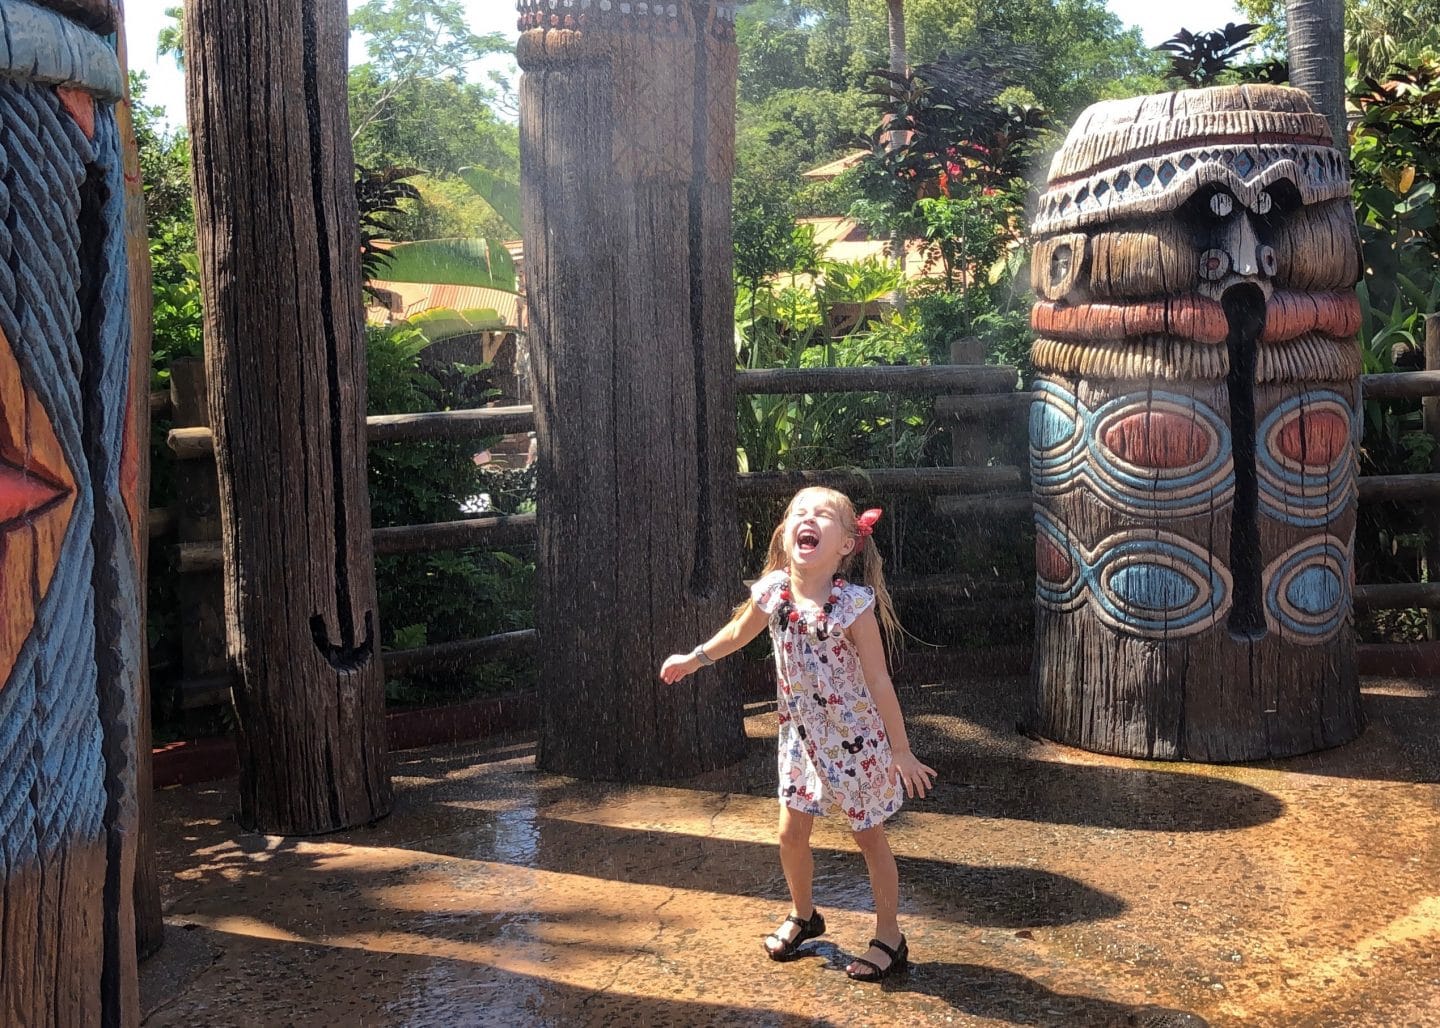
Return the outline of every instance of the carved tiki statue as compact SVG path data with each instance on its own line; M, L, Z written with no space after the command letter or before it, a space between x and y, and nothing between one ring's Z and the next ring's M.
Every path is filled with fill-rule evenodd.
M1084 112L1054 160L1034 224L1035 394L1029 426L1036 525L1038 730L1048 737L1103 752L1146 757L1235 760L1294 754L1349 741L1361 728L1355 645L1350 625L1358 436L1359 310L1353 287L1362 271L1347 159L1333 147L1328 124L1302 91L1243 85L1100 103Z
M139 557L142 519L140 406L148 410L148 347L141 352L130 317L131 255L149 252L126 201L140 186L126 174L124 76L112 41L118 18L110 0L0 0L0 356L0 898L8 928L0 936L0 1020L8 1024L95 1024L135 1020L135 943L131 899L138 820L137 767L141 642Z

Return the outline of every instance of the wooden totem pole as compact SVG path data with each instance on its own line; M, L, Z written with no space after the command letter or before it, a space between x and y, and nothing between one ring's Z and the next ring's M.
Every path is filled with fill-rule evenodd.
M1359 308L1353 287L1362 270L1346 159L1331 146L1330 128L1302 91L1279 87L1245 85L1100 103L1084 112L1056 157L1034 222L1035 392L1030 429L1037 532L1037 729L1048 737L1093 750L1131 756L1226 761L1296 754L1349 741L1361 728L1355 641L1350 626L1358 432Z
M521 0L521 132L526 254L540 467L540 576L541 692L545 705L539 762L548 769L588 777L635 780L691 774L739 759L743 738L732 665L709 669L677 686L662 685L656 674L665 656L707 638L726 618L739 593L739 555L734 516L735 446L731 205L737 55L733 3L690 0L650 3L609 0Z
M358 220L346 93L347 16L344 0L186 0L185 13L188 109L193 147L198 238L205 303L206 369L221 500L228 653L237 681L242 823L275 834L312 834L365 823L389 813L391 798L366 470L365 351Z
M110 0L0 0L0 359L0 910L0 1024L126 1024L138 1021L133 892L138 821L137 766L142 656L140 562L145 506L141 478L149 358L131 323L124 147L115 105L124 96L124 78L109 36L117 26Z

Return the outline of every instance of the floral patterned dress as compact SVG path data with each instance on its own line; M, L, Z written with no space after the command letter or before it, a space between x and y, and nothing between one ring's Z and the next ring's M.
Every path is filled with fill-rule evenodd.
M779 746L779 796L782 803L797 811L810 814L843 813L852 831L862 831L882 823L901 807L904 791L890 780L891 751L882 720L868 690L848 629L875 600L871 588L845 583L830 617L829 638L821 639L812 624L803 635L776 615L789 580L788 571L778 570L754 583L751 599L769 618L778 678Z

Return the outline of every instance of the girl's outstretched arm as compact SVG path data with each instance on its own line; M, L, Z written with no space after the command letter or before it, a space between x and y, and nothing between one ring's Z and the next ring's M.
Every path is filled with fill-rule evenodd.
M849 629L867 686L889 737L892 759L890 774L892 783L898 778L908 796L924 797L932 786L937 772L922 763L911 752L899 701L889 675L879 626L872 606L864 611Z
M712 663L742 648L764 630L768 622L768 616L758 608L752 600L746 603L745 609L712 637L691 653L673 655L666 659L660 671L660 677L668 684L672 684L686 677L705 665L696 653L703 653Z

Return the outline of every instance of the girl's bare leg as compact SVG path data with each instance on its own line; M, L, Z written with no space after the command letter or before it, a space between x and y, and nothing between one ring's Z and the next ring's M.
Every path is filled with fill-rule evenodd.
M782 868L792 900L792 915L808 920L814 910L812 889L814 862L810 842L814 816L794 810L781 804L779 824L779 845ZM787 922L773 933L782 940L788 942L800 933L800 928L792 922Z
M898 921L898 898L899 892L898 869L882 824L852 834L866 861L873 893L876 918L876 928L874 936L893 948L898 947L901 937ZM878 949L872 947L864 955L865 959L872 961L880 968L888 967L890 957ZM851 964L850 970L869 971L863 965Z

